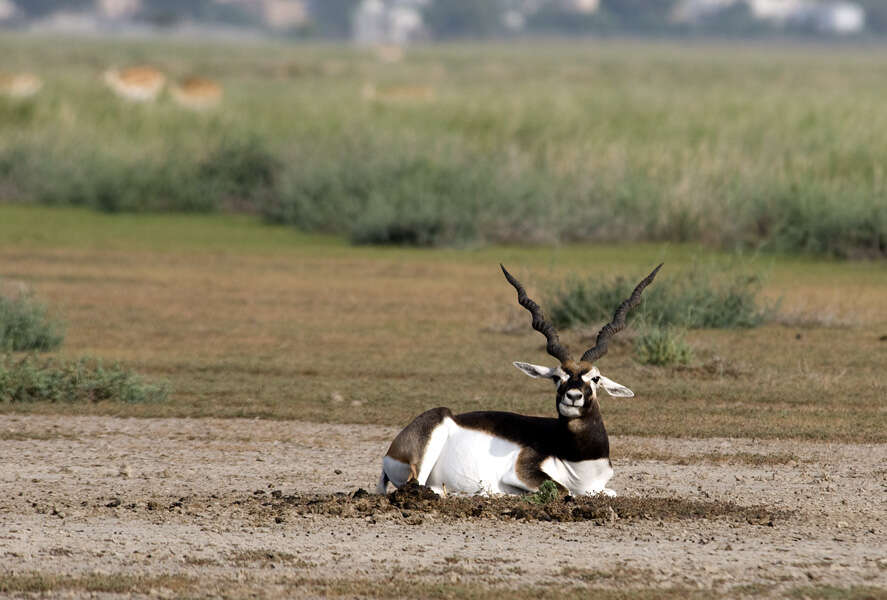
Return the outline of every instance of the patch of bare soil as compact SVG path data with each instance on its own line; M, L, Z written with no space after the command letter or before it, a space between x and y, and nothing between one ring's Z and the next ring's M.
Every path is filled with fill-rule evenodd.
M615 591L689 597L834 594L883 595L887 582L887 455L884 445L829 444L733 439L685 440L619 437L612 440L617 498L559 498L537 505L524 498L439 497L417 485L381 496L370 493L394 428L254 420L118 419L106 417L1 416L0 421L0 593L7 595L138 596L181 595L297 597L348 596L476 598L508 592L526 597L555 597L545 590L584 597L592 587L602 598Z

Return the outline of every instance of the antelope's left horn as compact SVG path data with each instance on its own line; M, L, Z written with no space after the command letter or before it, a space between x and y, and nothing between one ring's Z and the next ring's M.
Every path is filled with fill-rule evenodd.
M517 280L506 270L504 266L500 262L500 267L507 280L517 291L519 304L530 312L532 317L532 328L544 335L547 341L546 349L549 354L559 360L562 364L569 361L569 353L567 349L561 345L557 332L551 323L546 320L539 305L528 297L522 284Z

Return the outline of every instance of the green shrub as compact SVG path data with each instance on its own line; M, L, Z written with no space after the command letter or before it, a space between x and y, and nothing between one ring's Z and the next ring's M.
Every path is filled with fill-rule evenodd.
M0 291L0 351L47 351L52 350L60 346L64 338L62 325L57 321L48 317L47 308L30 294L3 295Z
M145 382L142 378L116 364L105 368L101 361L85 359L69 362L61 362L54 360L39 361L31 355L21 358L5 355L0 357L0 403L50 402L55 403L69 403L111 401L127 403L157 402L167 400L168 390L166 384L153 384Z
M640 363L661 366L689 363L692 358L692 348L685 342L683 331L670 327L650 327L642 330L635 340L634 347L635 357Z
M250 212L258 211L262 202L275 191L282 165L281 161L266 148L258 137L249 137L245 139L229 139L224 141L209 154L197 167L197 181L204 185L209 195L215 199L216 206Z
M629 313L628 321L642 319L645 324L658 327L717 328L753 327L762 323L771 311L770 307L762 307L756 299L761 287L761 278L756 275L719 275L711 268L697 267L685 273L668 276L661 275L644 293L642 305ZM550 317L558 327L596 324L610 319L619 303L630 295L641 276L631 278L619 277L606 280L585 280L573 279L566 282L546 301Z
M556 500L560 497L560 491L557 484L552 480L547 480L542 483L537 491L533 493L525 495L524 498L527 502L534 504L544 505Z

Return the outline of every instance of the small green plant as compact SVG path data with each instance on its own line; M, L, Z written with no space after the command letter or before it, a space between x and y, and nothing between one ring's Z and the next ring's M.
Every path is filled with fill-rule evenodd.
M548 504L556 500L560 497L560 492L556 483L551 480L547 480L542 483L537 491L533 493L525 495L524 499L528 502L533 504L544 505Z
M110 401L128 403L161 402L168 398L168 387L164 384L146 383L142 378L117 364L106 367L99 360L81 359L70 362L62 362L54 360L39 361L33 355L17 358L5 354L0 359L0 404L40 402L61 403L74 403Z
M672 327L653 327L644 329L637 337L634 346L635 357L640 363L661 366L667 366L677 364L688 364L692 358L692 350L685 340L682 331Z
M63 341L62 325L48 316L46 307L34 298L32 294L24 293L5 295L0 289L0 351L48 351L57 348Z

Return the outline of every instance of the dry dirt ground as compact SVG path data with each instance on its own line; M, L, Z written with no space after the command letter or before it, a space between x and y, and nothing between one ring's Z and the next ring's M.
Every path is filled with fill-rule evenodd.
M620 437L612 439L615 476L610 485L622 495L595 518L556 522L522 518L511 509L528 504L524 499L461 515L428 501L420 507L391 506L387 499L354 492L360 487L373 492L381 457L396 429L389 427L258 420L168 419L0 415L0 595L107 596L155 595L312 597L321 595L479 597L507 588L524 597L545 597L541 591L580 587L686 597L838 594L830 597L883 597L887 588L887 446L717 439L691 440ZM647 508L631 510L642 498Z

